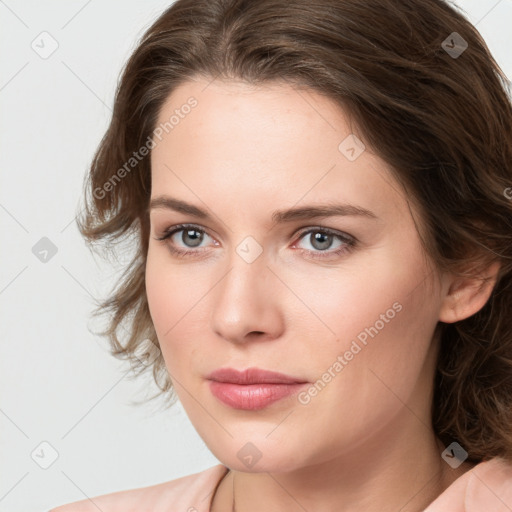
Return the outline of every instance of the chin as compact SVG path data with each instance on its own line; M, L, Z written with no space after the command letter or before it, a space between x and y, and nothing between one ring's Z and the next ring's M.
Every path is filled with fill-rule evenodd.
M294 443L289 446L284 445L281 441L265 439L269 429L265 429L265 433L258 435L253 434L246 436L238 434L235 438L231 438L221 445L217 439L212 444L207 438L205 441L209 449L220 462L233 470L250 473L259 473L264 472L279 473L290 472L311 464L305 456L302 443Z

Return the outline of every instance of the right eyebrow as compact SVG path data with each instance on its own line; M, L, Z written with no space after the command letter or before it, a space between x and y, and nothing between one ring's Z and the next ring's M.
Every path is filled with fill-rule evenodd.
M152 199L149 206L150 209L157 209L161 208L168 209L181 213L191 215L200 218L210 218L209 214L205 211L193 205L177 199L167 196L159 196Z

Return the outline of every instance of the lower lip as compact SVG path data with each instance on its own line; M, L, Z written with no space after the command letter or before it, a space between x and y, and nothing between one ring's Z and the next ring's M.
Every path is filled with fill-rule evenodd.
M244 385L214 381L210 381L210 389L213 395L225 404L235 409L252 410L260 410L282 399L298 392L303 387L308 383L284 384L263 383Z

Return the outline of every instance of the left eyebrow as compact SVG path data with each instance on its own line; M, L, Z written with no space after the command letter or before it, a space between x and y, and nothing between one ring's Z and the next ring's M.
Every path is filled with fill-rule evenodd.
M298 207L286 210L277 210L273 212L271 218L274 223L282 223L326 217L339 216L360 216L372 219L378 219L377 215L371 211L362 207L349 204L326 204L328 205ZM194 216L203 219L207 219L211 218L208 212L196 206L181 200L176 199L169 196L159 196L152 199L150 203L150 209L156 209L163 208Z
M272 213L272 220L277 223L281 223L325 217L338 216L361 216L373 219L378 219L377 215L371 211L359 206L347 204L331 204L333 205L313 206L299 207L286 210L279 210Z

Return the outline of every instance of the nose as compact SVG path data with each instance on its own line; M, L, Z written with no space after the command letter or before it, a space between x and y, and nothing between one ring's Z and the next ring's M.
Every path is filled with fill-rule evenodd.
M282 334L284 326L283 304L280 302L279 281L268 267L263 253L255 261L248 263L234 253L230 263L229 270L215 287L211 298L213 305L211 317L211 325L213 332L224 339L233 343L245 343L252 340L266 341L276 339Z

